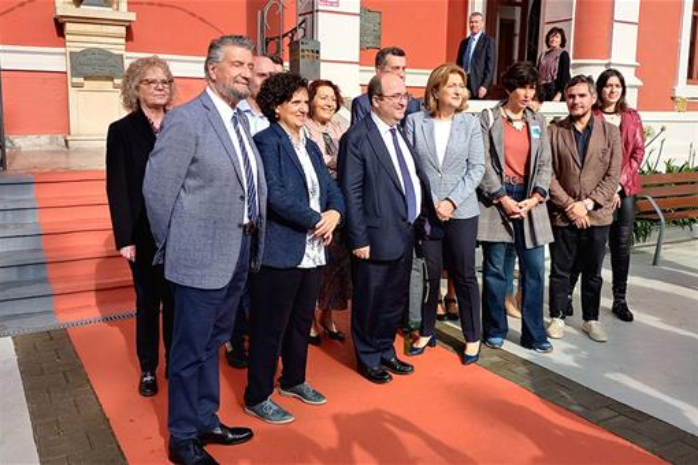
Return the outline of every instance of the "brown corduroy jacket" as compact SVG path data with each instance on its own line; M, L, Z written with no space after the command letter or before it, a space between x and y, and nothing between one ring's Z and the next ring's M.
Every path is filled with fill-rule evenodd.
M574 202L589 198L595 202L594 208L589 214L591 226L603 226L611 224L613 217L612 200L618 186L622 161L622 145L618 128L604 121L598 119L594 120L592 131L583 167L580 163L571 119L569 117L549 126L549 136L552 154L553 174L549 190L551 205L549 205L550 215L553 226L567 226L571 223L564 210Z

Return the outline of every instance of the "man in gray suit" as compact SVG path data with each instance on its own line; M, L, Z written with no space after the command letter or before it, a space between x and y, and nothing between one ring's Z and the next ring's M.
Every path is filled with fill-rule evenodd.
M186 464L217 463L201 446L209 443L236 444L252 439L252 431L247 428L230 428L221 423L217 415L219 404L219 349L230 337L240 296L247 280L248 268L258 268L262 253L266 198L266 188L261 160L237 106L240 101L249 95L249 81L253 67L252 42L243 36L223 36L211 42L205 64L205 74L208 87L198 98L169 112L148 163L143 189L151 228L158 247L154 262L164 264L166 278L172 286L175 302L174 330L169 369L169 457L172 462Z

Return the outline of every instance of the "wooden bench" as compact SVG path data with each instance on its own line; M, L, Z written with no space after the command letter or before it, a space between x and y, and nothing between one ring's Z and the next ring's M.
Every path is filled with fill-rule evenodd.
M641 175L641 181L642 187L641 191L637 196L636 206L637 210L637 219L658 221L660 227L654 256L653 265L659 265L666 224L667 220L698 218L698 172L679 173L648 175Z

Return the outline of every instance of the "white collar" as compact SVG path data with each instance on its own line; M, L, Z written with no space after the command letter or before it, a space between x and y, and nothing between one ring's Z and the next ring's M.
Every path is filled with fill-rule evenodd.
M386 123L373 111L371 111L371 117L373 121L376 125L380 133L383 134L388 132L392 129L397 127L397 125L391 127Z
M236 109L232 107L219 96L209 87L207 87L206 91L212 100L219 113L224 120L224 121L229 122L231 121L234 113Z
M256 113L252 108L249 103L248 99L243 99L245 100L240 101L237 107L238 108L244 113L248 113L258 117L263 116L263 114L261 113Z
M481 31L473 36L471 33L471 38L472 38L477 42L483 33L482 29Z

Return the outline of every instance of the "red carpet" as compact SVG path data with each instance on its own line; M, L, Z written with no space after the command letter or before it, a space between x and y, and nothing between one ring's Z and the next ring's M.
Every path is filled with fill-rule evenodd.
M251 442L241 446L211 446L207 449L222 463L533 463L660 463L658 458L588 422L477 366L462 367L455 355L442 348L428 350L425 355L414 359L416 373L381 386L371 384L355 373L351 345L324 340L321 348L310 348L308 380L330 399L325 406L307 406L296 400L275 395L273 399L296 415L296 421L290 425L272 426L244 414L241 406L246 372L221 365L221 420L229 424L252 426L256 436ZM158 372L162 392L153 398L142 398L137 393L138 368L136 363L133 319L111 324L92 325L70 330L70 335L128 461L133 464L166 463L166 382Z

